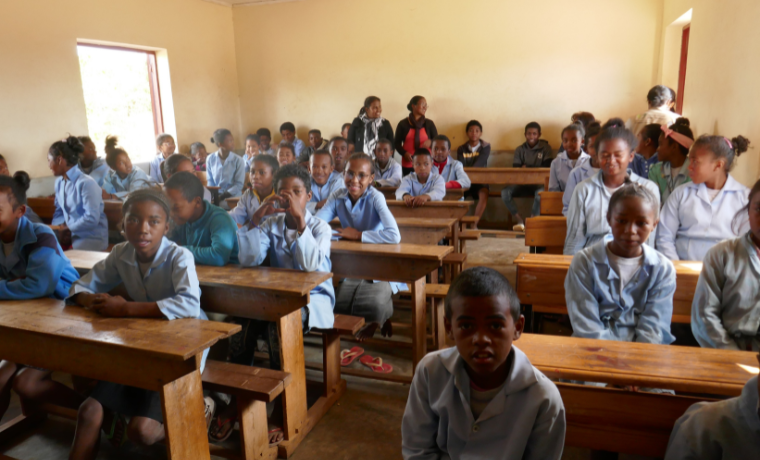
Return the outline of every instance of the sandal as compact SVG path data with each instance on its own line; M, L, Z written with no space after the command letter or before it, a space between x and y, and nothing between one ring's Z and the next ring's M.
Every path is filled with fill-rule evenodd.
M103 437L116 448L118 448L124 445L128 439L126 433L127 424L125 416L114 412L109 432L104 432Z
M207 435L210 428L211 422L213 420L216 409L216 403L213 398L207 396L204 398L205 414L207 430Z
M281 432L282 432L282 428L274 428L268 431L269 436L270 435L274 433ZM277 442L268 444L271 446L275 446L278 445L283 441L279 441Z
M228 418L223 420L218 416L213 418L211 425L218 429L219 433L225 425L229 424L229 429L223 437L219 438L215 437L210 431L208 435L210 443L221 443L229 439L232 434L236 420L236 416ZM217 424L214 424L213 420L215 420Z
M365 350L359 347L354 347L349 350L347 349L342 350L340 354L341 362L341 366L344 367L349 365L365 352Z
M383 362L382 358L374 358L368 355L364 355L360 360L361 363L370 368L373 372L385 374L390 373L393 371L392 365Z

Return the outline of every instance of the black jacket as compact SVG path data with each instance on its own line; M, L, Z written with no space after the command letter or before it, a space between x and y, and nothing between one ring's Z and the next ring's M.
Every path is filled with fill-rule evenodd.
M413 128L408 118L408 117L399 122L397 126L394 144L395 149L402 155L405 153L404 146L404 142L409 132ZM428 138L432 141L434 137L438 135L437 129L433 121L426 118L424 126Z
M363 151L364 145L365 126L361 118L356 117L351 124L348 135L348 141L354 143L356 152L361 152ZM384 119L378 131L378 139L387 139L392 142L394 141L394 133L391 125L388 120ZM374 155L374 152L363 152L367 154Z

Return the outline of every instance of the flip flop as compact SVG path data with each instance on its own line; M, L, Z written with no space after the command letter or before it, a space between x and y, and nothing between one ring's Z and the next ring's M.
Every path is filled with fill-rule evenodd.
M125 444L128 438L126 434L127 424L125 417L122 414L114 413L109 431L104 433L103 437L110 443L115 447L120 447ZM118 425L121 425L120 435L117 438L115 434L116 433Z
M223 420L218 416L213 418L215 419L218 428L220 429L229 423L230 424L230 428L225 435L221 438L217 438L213 436L209 430L208 436L210 442L215 443L222 443L230 438L234 430L235 424L237 418L236 416L228 418ZM214 423L212 420L212 426Z
M393 371L392 365L383 362L382 358L374 358L369 355L364 355L366 356L361 357L360 362L371 369L373 372L385 374L390 373Z
M341 362L341 366L344 367L349 365L360 356L364 354L365 350L359 347L355 346L349 350L347 349L342 350L340 354Z
M274 428L270 430L268 430L268 434L270 434L278 432L282 432L282 428ZM273 446L279 445L282 441L278 441L280 442L271 443L268 445ZM284 442L284 439L283 440Z

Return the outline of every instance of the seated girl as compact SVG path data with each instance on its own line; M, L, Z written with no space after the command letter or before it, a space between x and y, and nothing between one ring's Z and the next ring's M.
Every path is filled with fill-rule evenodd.
M147 174L138 167L132 165L129 155L123 148L117 146L118 140L116 136L109 136L106 140L105 150L106 154L106 161L111 169L106 176L102 186L103 188L103 199L116 199L123 200L128 193L136 190L153 186L154 184Z
M179 172L189 172L195 174L195 170L193 167L193 163L191 159L183 155L172 155L161 164L161 172L163 180L162 183L164 183L175 174ZM210 191L204 186L203 199L213 204L213 197Z
M142 189L131 193L123 203L123 227L127 241L115 246L106 259L97 263L92 270L71 286L68 301L108 317L135 317L171 320L183 318L208 319L200 307L200 289L192 254L187 250L169 241L165 236L169 228L170 204L162 192L151 189ZM99 448L100 428L106 428L108 437L122 437L126 434L135 443L152 445L165 439L160 394L156 392L103 381L98 383L91 395L79 408L75 437L70 455L71 459L94 459ZM105 409L112 413L131 418L125 430L117 430L118 423L106 420ZM130 300L108 293L122 283ZM202 356L201 371L205 363L207 349ZM121 439L111 439L118 446Z
M84 151L80 154L79 165L82 172L92 178L102 187L106 176L110 170L106 160L97 156L97 150L95 144L89 136L80 136L78 138L84 147Z
M707 251L693 300L691 328L694 336L702 347L754 351L760 351L760 181L757 181L750 192L748 206L741 210L741 214L747 212L750 230L737 238L722 241Z
M57 232L62 246L85 250L102 251L108 247L108 225L102 198L102 190L95 180L81 172L78 165L80 155L84 148L76 137L70 136L64 140L55 142L50 148L48 154L48 166L57 178L55 184L55 210L51 228Z
M612 194L629 182L638 183L651 191L654 196L658 197L658 189L654 183L633 173L628 175L627 168L633 157L636 140L632 132L622 127L615 126L602 130L596 142L600 171L576 186L569 207L567 217L567 233L563 254L572 255L602 240L611 231L607 219L609 201ZM654 247L654 233L648 234L650 247Z
M593 121L588 126L585 133L584 144L587 152L590 157L588 161L584 161L572 169L568 177L563 195L563 209L562 213L566 216L571 198L575 188L578 184L596 173L600 170L599 161L596 148L596 140L602 129L603 129L599 122ZM606 122L605 127L609 127L610 124L616 124L614 120L620 120L614 119ZM622 119L619 126L623 125Z
M657 152L659 145L659 139L661 132L661 125L657 124L646 124L637 135L637 145L634 158L630 166L632 171L641 177L648 178L650 168L659 161Z
M337 216L342 227L336 231L336 236L343 239L365 243L398 244L401 240L397 224L387 205L384 195L371 185L375 182L374 161L367 155L359 153L351 156L348 161L345 174L345 188L334 193L316 216L329 224ZM372 337L377 329L382 326L382 334L389 337L392 333L390 318L393 313L392 295L399 291L400 285L406 291L406 286L402 284L354 279L343 279L338 286L335 312L362 317L366 319L366 326L356 334L357 339L362 340Z
M295 163L296 159L295 148L292 144L288 143L281 143L278 147L277 154L277 158L278 162L281 167L293 163Z
M692 181L676 188L665 203L662 210L661 224L657 233L657 249L672 260L685 260L702 261L709 249L722 240L738 237L746 233L749 227L745 215L737 224L733 218L747 205L749 189L734 179L729 173L736 157L747 150L749 142L746 138L739 136L730 140L724 137L703 135L693 145L690 151L688 171Z
M585 131L583 125L579 122L575 122L565 127L562 132L562 146L565 150L558 154L550 164L549 191L556 192L562 192L565 190L568 177L573 168L574 168L591 157L583 151L583 142Z
M0 300L21 300L47 297L64 299L70 287L79 277L56 240L54 233L44 224L30 222L26 215L26 191L29 186L29 179L25 172L17 172L13 178L4 175L0 176L0 239L4 248L0 253ZM0 359L0 420L9 407L11 387L25 400L37 403L50 403L76 410L84 399L73 390L51 379L51 371L19 365Z
M27 203L25 216L30 222L35 223L43 223L41 218L35 213L31 207ZM0 176L11 176L8 166L7 162L4 156L0 154ZM28 185L30 181L28 174L24 171L18 171L12 176L18 181L22 181L22 183L26 183L27 187L24 191L28 190ZM17 180L17 175L19 177Z
M649 171L649 179L657 184L660 188L661 206L665 203L674 189L681 185L691 181L689 174L689 151L694 142L694 136L687 118L678 118L675 123L669 127L661 126L660 138L658 145L658 155L659 162L652 166Z
M190 145L190 151L192 158L193 164L196 171L206 171L206 159L208 155L206 148L204 144L200 142L196 142Z
M230 215L239 227L249 222L252 217L254 212L259 208L264 200L275 194L274 187L274 176L279 169L279 165L277 161L273 156L263 154L255 157L252 163L249 176L252 187L244 192L237 205L230 213Z
M312 197L306 208L313 214L324 206L328 198L336 191L345 187L343 175L334 171L334 162L332 156L328 150L317 150L311 154L307 164L307 168L311 175L312 182L311 187Z
M667 258L645 243L657 226L659 214L659 201L656 194L640 184L628 183L615 192L610 199L606 219L611 228L612 238L607 237L580 251L573 259L565 281L566 302L574 337L661 344L670 344L675 340L670 331L676 280L675 268Z

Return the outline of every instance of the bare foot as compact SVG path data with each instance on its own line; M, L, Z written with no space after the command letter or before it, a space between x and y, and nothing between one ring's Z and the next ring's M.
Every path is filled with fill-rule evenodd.
M392 323L390 319L388 319L383 325L381 329L381 333L383 337L392 337L393 335L393 328Z
M373 337L376 331L380 326L380 324L376 322L372 322L364 326L355 336L358 341L361 342Z

